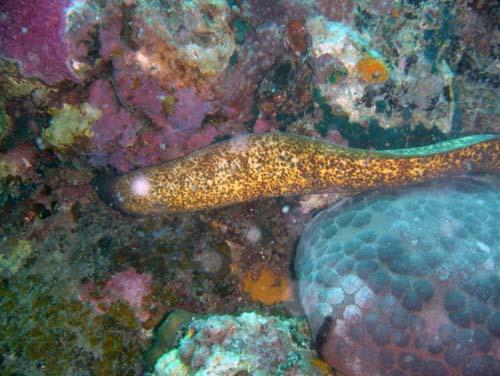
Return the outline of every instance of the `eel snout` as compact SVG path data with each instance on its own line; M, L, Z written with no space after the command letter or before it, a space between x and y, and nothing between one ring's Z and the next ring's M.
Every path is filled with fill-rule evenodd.
M120 203L116 194L115 188L115 184L119 177L120 176L106 175L97 175L92 179L91 184L94 189L102 201L109 206L115 209L120 209Z

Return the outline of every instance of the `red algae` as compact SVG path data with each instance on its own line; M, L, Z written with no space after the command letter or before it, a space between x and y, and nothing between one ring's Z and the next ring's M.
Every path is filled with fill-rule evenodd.
M89 282L82 286L79 298L82 301L89 301L97 312L101 314L110 310L112 304L118 301L122 301L129 305L131 309L135 312L137 319L144 322L149 318L149 314L144 306L146 299L152 291L152 279L151 275L137 273L134 268L130 268L122 272L116 274L103 285L102 289L97 283Z
M20 63L25 77L37 77L49 84L54 84L66 79L79 81L68 66L68 44L64 36L66 24L65 11L71 4L72 0L41 0L37 1L27 0L3 0L0 4L0 32L2 36L0 47L2 54L5 58L13 59Z
M285 42L288 47L298 56L305 55L307 52L309 44L307 31L304 22L301 20L292 20L286 25L285 30Z

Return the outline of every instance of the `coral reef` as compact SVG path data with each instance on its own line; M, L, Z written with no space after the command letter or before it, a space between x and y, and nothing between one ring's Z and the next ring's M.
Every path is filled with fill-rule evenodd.
M26 144L22 144L11 149L5 153L0 153L0 207L10 200L16 200L22 197L25 189L29 185L38 182L39 178L35 170L39 153L33 145Z
M116 274L101 287L93 282L88 282L81 287L81 291L79 295L79 300L90 302L98 314L111 310L113 304L119 301L127 304L134 313L138 320L146 322L149 318L149 313L145 306L146 299L152 292L152 277L148 274L138 274L133 267L129 269Z
M383 63L378 59L369 56L363 58L357 62L355 68L365 82L370 83L382 83L386 81L389 77L387 69Z
M357 199L351 206L335 207L318 215L305 229L298 247L295 265L300 287L300 296L320 354L332 365L348 375L385 373L398 374L461 374L465 375L494 374L500 372L500 361L497 350L500 346L498 305L500 301L498 222L500 215L500 198L497 178L492 185L473 181L456 181Z
M81 148L77 140L73 150L83 149L86 153L76 153L98 167L110 166L122 172L138 167L176 158L229 134L240 133L255 123L257 131L262 125L256 124L255 104L262 118L270 122L264 129L285 129L304 115L313 113L312 124L324 136L334 130L353 143L359 142L360 134L370 133L372 129L404 128L415 133L422 124L430 131L448 133L464 126L461 106L465 103L467 119L474 121L470 96L463 102L459 91L469 92L477 88L466 78L457 78L455 73L460 66L444 41L436 36L437 31L455 37L457 30L450 25L455 20L466 23L461 5L448 14L427 0L419 6L343 2L335 6L298 1L277 5L261 1L230 4L224 1L202 0L179 4L154 0L131 1L115 0L105 4L94 0L75 2L59 0L51 6L48 1L37 4L7 1L1 9L3 16L0 24L6 36L2 49L3 58L19 61L26 77L40 77L51 85L66 80L84 81L86 85L74 93L82 98L70 104L82 106L90 95L92 105L107 114L95 122L93 140ZM480 97L474 96L488 107L494 93L486 89ZM480 117L494 120L491 107L480 111ZM34 11L42 22L31 22ZM46 67L47 72L38 72L39 67ZM385 40L388 34L393 39L390 43ZM469 20L478 23L477 15Z
M404 1L226 0L0 0L0 367L2 375L139 375L150 369L161 354L173 349L180 320L168 312L190 311L199 317L257 310L266 318L304 315L299 301L288 293L296 284L289 269L296 243L306 222L320 210L342 199L337 194L279 198L250 202L208 212L130 218L103 206L90 184L96 174L121 172L172 160L208 145L241 134L279 131L319 138L351 147L386 149L422 146L465 135L500 132L498 77L498 12L495 2L481 1L438 2L434 0ZM453 357L462 345L468 351L470 343L461 340L471 330L474 351L482 345L483 357L476 356L464 372L488 372L488 338L494 338L486 323L477 325L471 312L471 327L455 329ZM310 362L327 375L333 371L312 355ZM458 286L469 310L477 298ZM452 310L455 321L463 311ZM460 297L451 295L447 307ZM310 343L309 333L300 336ZM369 332L365 340L373 345Z
M418 61L414 64L408 64L404 61L398 61L376 49L376 41L367 32L360 33L347 24L330 21L323 17L316 17L308 20L308 27L312 40L311 54L316 71L316 83L320 94L325 99L334 115L339 116L345 114L351 122L359 123L365 127L375 121L383 128L399 127L409 122L414 125L421 123L430 129L434 127L448 134L453 126L452 120L457 106L453 94L447 97L444 93L446 87L453 87L454 75L444 59L433 63L417 48L413 48L411 53ZM390 113L377 107L388 101L391 103ZM403 51L407 43L402 41L394 44ZM422 102L431 103L434 108L431 112L428 105L421 105ZM411 118L403 113L412 108ZM416 89L408 91L408 87ZM421 85L421 89L415 88Z
M254 301L240 288L241 278L263 261L278 275L286 275L295 237L279 237L286 232L287 221L279 209L270 204L241 207L209 216L176 216L160 218L129 218L117 215L98 203L88 184L92 174L81 170L56 164L54 168L43 167L43 180L26 199L3 211L5 220L0 229L1 249L5 256L12 254L9 249L20 241L32 244L32 255L22 260L16 274L3 269L0 299L0 345L3 349L2 368L9 374L30 374L35 375L73 373L117 374L140 373L144 350L150 347L153 340L153 328L161 323L166 313L180 307L193 312L235 312L244 307L266 311L267 307ZM257 225L261 232L261 241L252 243L248 239L248 231ZM276 314L287 314L289 309L277 303L271 307ZM168 343L163 341L149 364L167 350ZM62 342L65 351L54 351ZM167 337L161 326L158 333Z
M25 279L17 275L7 283L2 282L0 305L2 312L9 312L10 316L2 315L0 329L2 337L2 371L8 375L18 373L36 375L74 373L88 372L88 367L95 368L95 375L104 375L112 373L131 374L138 372L140 368L134 359L140 351L140 345L132 339L137 328L123 325L125 313L111 317L94 317L88 307L72 298L71 287L61 288L69 281L55 277L49 283L42 275L34 274Z
M259 375L282 374L296 374L319 375L323 374L312 363L312 355L307 347L308 340L304 334L305 322L298 319L282 319L278 317L267 317L251 312L235 316L210 316L205 319L196 319L183 327L183 335L176 348L168 352L158 359L153 375L157 376L180 375L192 375L217 374L221 375L242 373Z

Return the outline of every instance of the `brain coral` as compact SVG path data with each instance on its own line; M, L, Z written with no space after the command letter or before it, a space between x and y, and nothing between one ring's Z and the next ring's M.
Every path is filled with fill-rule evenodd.
M500 375L500 241L499 237L500 205L499 179L492 185L475 181L434 184L430 186L360 198L342 211L332 208L321 213L306 227L298 247L295 266L299 280L301 301L309 321L319 352L329 363L348 375Z

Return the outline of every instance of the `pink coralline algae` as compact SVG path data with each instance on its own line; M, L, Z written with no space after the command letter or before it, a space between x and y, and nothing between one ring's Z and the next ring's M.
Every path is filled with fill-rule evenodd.
M169 117L155 107L155 102L142 102L143 116L139 118L133 110L134 106L124 107L120 106L110 82L103 80L97 80L91 85L89 103L103 112L102 117L93 124L93 149L90 154L93 164L102 166L108 164L123 172L138 166L145 166L160 162L165 159L172 159L184 154L188 151L197 149L211 143L217 135L217 131L212 127L200 128L206 112L211 109L210 103L199 100L191 88L181 89L172 97L175 102L175 112ZM131 89L130 94L136 97L135 103L139 106L142 97L139 89ZM153 124L148 129L140 122L146 117Z
M144 322L149 318L149 314L145 308L145 298L152 293L152 275L137 273L134 268L130 268L122 272L116 274L101 287L97 284L93 282L88 282L82 286L79 297L81 301L86 301L91 303L97 313L102 314L114 303L121 301L125 302L133 309L138 320Z
M90 85L89 103L102 111L103 115L93 126L93 142L90 152L91 163L97 166L109 165L122 172L141 166L149 165L178 157L212 142L219 133L212 125L201 125L206 116L216 111L216 107L209 98L214 95L196 87L192 73L178 74L181 69L190 69L179 57L174 46L168 44L156 35L153 28L149 25L140 10L136 10L131 22L131 37L124 41L122 28L124 15L120 8L107 8L101 16L101 21L99 25L99 52L101 59L112 67L111 75L106 79L99 79Z
M137 139L136 133L140 126L139 121L133 117L133 115L124 108L119 106L114 94L113 88L109 82L105 80L97 80L91 85L90 92L89 103L94 107L99 108L103 114L93 125L94 143L95 149L93 153L95 159L94 162L99 165L99 157L102 158L104 153L112 147L126 147L134 145ZM120 170L128 170L130 163L115 155L114 165Z
M188 88L184 89L179 89L176 94L175 99L176 97L175 111L169 118L172 124L178 128L184 129L190 131L196 130L200 127L205 115L213 110L213 106L209 102L203 101L197 96L193 88Z
M137 131L142 127L140 121L134 117L132 113L125 108L120 106L114 94L113 88L109 82L105 80L97 80L91 85L90 92L89 103L93 106L100 109L103 113L102 117L96 121L93 127L93 134L94 148L91 154L91 161L96 165L104 165L108 163L112 165L120 171L126 171L135 165L140 163L134 159L132 153L126 153L127 148L134 146L138 143ZM158 161L153 158L142 162L154 163ZM154 149L151 144L151 149Z
M73 0L2 0L0 4L0 29L1 39L0 50L3 57L15 60L19 62L26 77L37 77L49 84L54 84L65 79L75 80L77 79L68 66L67 56L69 48L64 35L66 24L65 11Z
M10 150L6 153L0 153L0 179L10 175L11 176L19 176L26 180L38 181L39 179L35 171L35 166L40 155L34 146L29 144L21 144Z
M0 5L0 30L5 36L0 47L4 57L19 61L25 75L40 77L52 85L66 79L82 82L77 88L73 87L75 105L86 101L104 114L92 125L92 134L85 144L68 149L88 159L95 168L110 167L121 172L177 158L213 142L218 138L246 132L253 128L256 133L277 130L285 119L293 119L294 115L312 112L312 90L317 78L317 63L303 64L300 60L312 53L314 38L307 26L310 18L325 10L313 0L278 2L252 0L230 7L226 1L198 0L191 2L172 2L168 12L155 0L132 1L116 0L106 2L65 0L31 2L7 0ZM328 77L332 74L328 69L324 75Z

